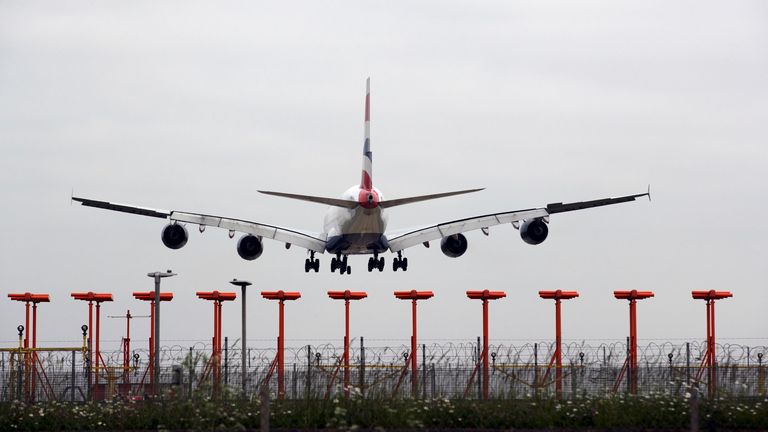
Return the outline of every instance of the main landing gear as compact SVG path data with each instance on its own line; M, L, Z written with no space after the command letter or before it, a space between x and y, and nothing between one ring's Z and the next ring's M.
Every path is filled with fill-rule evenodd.
M330 266L331 272L335 272L335 270L339 268L340 274L351 274L351 268L348 264L348 258L346 254L342 258L340 253L337 253L336 257L332 258Z
M315 259L315 253L314 251L310 251L310 258L305 259L305 272L309 272L310 270L314 270L315 273L319 272L320 263L319 259Z
M375 253L373 257L369 257L368 264L368 271L372 273L373 269L378 269L379 272L383 271L385 264L384 258L383 257L379 258L377 253Z
M397 253L397 257L393 259L393 263L392 267L395 272L399 269L402 269L403 271L407 271L408 265L408 259L403 257L402 258L402 253L403 252L399 251ZM383 268L383 263L382 266Z

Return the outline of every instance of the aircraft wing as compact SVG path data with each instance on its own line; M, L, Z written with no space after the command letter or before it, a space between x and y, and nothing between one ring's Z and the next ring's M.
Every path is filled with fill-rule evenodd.
M391 252L397 252L413 246L452 235L506 223L511 223L538 218L546 218L552 214L578 210L633 201L639 197L648 196L650 200L650 191L646 193L630 195L619 197L569 203L552 203L542 208L525 209L491 214L450 221L404 232L388 239Z
M233 232L240 232L274 240L285 243L294 245L320 253L324 253L326 241L320 234L307 233L297 230L249 221L225 217L178 211L172 211L148 208L76 197L72 197L72 201L76 201L86 206L165 219L176 222L189 223L207 227L217 227Z

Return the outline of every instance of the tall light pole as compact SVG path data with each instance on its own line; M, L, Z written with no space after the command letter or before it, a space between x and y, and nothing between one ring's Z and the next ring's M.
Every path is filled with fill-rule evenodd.
M252 285L250 281L239 280L235 278L229 283L241 287L242 311L241 316L242 320L241 339L241 358L242 362L241 371L241 376L243 396L244 398L246 395L247 362L246 331L246 287Z
M153 337L154 341L154 361L153 380L154 386L153 391L156 396L158 395L160 362L159 360L160 356L160 283L161 278L176 276L170 269L165 272L158 272L148 273L147 276L153 278L155 283L154 318L154 333Z

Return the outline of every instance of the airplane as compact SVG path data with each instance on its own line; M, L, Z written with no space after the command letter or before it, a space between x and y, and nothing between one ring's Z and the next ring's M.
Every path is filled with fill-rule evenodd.
M551 203L543 207L501 212L442 222L397 233L388 232L385 210L397 206L481 191L480 188L393 199L385 199L381 191L373 186L372 167L372 155L370 143L370 77L366 82L362 168L360 183L347 189L340 198L331 198L280 192L259 190L262 194L328 205L322 232L316 233L239 219L175 210L171 211L127 205L72 196L72 200L86 206L165 219L169 221L160 234L163 244L170 249L179 249L186 245L189 237L185 224L198 225L201 234L209 226L228 230L230 239L238 232L244 234L237 243L236 251L244 260L255 260L262 255L264 238L284 243L286 250L293 245L307 249L309 257L305 259L304 272L319 272L320 260L314 256L327 252L333 256L330 263L331 272L338 270L340 274L351 274L352 269L348 261L349 255L369 255L368 271L384 271L385 261L380 255L388 251L396 255L391 263L393 271L408 271L408 259L402 255L404 250L420 244L429 247L431 241L440 240L441 251L448 257L457 258L467 251L468 242L463 233L479 229L488 236L490 226L511 223L526 244L539 245L548 237L549 217L554 214L627 202L646 196L650 199L650 188L644 193L572 203Z

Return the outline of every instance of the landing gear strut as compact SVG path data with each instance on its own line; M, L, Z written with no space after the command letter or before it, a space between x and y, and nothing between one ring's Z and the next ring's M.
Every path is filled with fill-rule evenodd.
M397 257L393 259L393 264L392 266L395 273L398 269L402 269L403 271L407 271L408 265L408 259L403 257L402 258L402 253L403 252L399 251L397 253ZM382 269L383 267L383 262L382 264Z
M332 258L330 266L331 272L335 272L336 269L339 269L340 274L351 274L351 266L348 265L348 258L346 254L342 258L340 253L336 253L336 257Z
M305 272L309 272L310 270L314 270L315 273L319 272L320 260L315 258L315 253L314 251L310 251L310 258L305 259Z
M384 258L383 257L379 258L377 253L375 252L373 257L370 257L368 261L368 271L372 273L373 269L377 269L379 272L383 271L385 264Z

